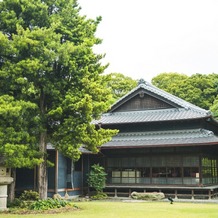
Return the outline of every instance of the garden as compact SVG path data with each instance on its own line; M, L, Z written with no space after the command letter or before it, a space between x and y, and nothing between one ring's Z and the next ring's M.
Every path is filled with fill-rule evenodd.
M175 202L171 204L167 201L158 202L154 202L124 201L111 201L106 200L104 201L94 200L96 201L82 202L70 202L68 206L64 209L49 210L43 211L37 211L33 214L27 213L17 214L5 213L1 213L0 216L3 218L16 218L20 217L37 218L43 217L46 213L46 218L52 218L56 217L61 218L67 218L71 217L78 218L103 218L120 218L135 217L140 218L144 217L149 218L149 217L156 218L182 218L186 217L193 218L213 218L217 217L217 204L199 203L185 203Z
M174 201L169 198L165 198L164 193L159 192L147 193L142 193L132 192L131 198L109 198L103 191L105 180L105 175L104 168L98 165L92 165L88 178L89 187L93 189L94 194L86 197L76 197L78 198L63 197L56 193L53 198L41 199L38 192L30 190L24 192L12 202L8 204L8 210L0 212L0 217L11 218L24 216L29 218L34 217L34 218L41 217L46 215L46 218L53 217L62 217L66 218L70 217L79 218L95 218L102 217L107 218L145 217L154 217L181 218L185 217L194 218L210 218L217 217L217 203L208 203L206 199L204 203L199 203L199 201L185 202Z

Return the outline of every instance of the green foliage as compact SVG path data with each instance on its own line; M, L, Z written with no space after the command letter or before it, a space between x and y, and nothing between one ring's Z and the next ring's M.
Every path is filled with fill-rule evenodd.
M68 205L70 205L70 203L64 200L60 199L55 199L49 198L45 200L39 200L34 202L30 205L29 209L34 210L43 210L54 209L64 207Z
M112 95L111 103L113 103L117 100L122 97L130 91L137 86L137 81L132 79L131 77L125 76L123 74L119 73L111 73L106 75L105 74L105 79L107 86L107 87L111 89Z
M95 165L92 165L90 172L88 175L88 182L89 186L93 188L97 191L97 195L102 195L103 189L105 187L106 177L107 173L106 175L104 168L98 164L93 164Z
M70 204L70 203L62 199L55 199L49 198L45 200L39 200L39 193L31 190L25 190L21 195L20 197L15 199L12 203L9 204L9 207L16 207L33 210L45 210L59 208L64 207Z
M38 164L42 161L41 156L38 150L36 143L35 132L36 124L31 117L34 112L36 108L35 104L21 100L17 100L13 97L8 95L2 95L0 98L0 118L1 122L0 127L0 153L5 156L5 165L7 166L19 168L22 167L32 167Z
M11 208L20 207L21 209L22 202L19 198L15 198L12 202L7 202L7 207Z
M107 199L108 198L107 194L102 192L98 192L98 193L92 196L91 197L92 200L100 200Z
M24 166L31 167L42 162L46 162L46 146L49 141L65 155L76 160L80 155L79 148L84 143L89 151L98 152L97 147L110 140L117 131L113 130L96 129L90 122L98 117L109 108L111 95L102 75L106 67L101 65L101 59L105 56L93 53L93 46L98 45L102 41L94 35L101 18L93 20L80 15L80 8L76 0L45 1L39 0L25 0L21 1L3 0L0 4L0 93L1 98L0 107L0 119L4 119L0 124L0 148L0 153L6 155L8 161L7 165L20 167ZM45 164L40 169L39 174L46 174ZM41 189L46 187L44 183L40 188L40 195L46 192ZM10 100L9 105L5 96Z
M25 201L29 200L36 201L34 200L39 200L39 193L35 191L29 190L25 190L21 195L19 198L21 200Z
M215 111L215 107L212 107L213 104L217 97L218 91L218 74L210 74L206 75L200 74L195 74L191 76L187 76L182 74L174 73L162 73L164 74L160 74L152 79L152 83L158 87L164 90L185 100L189 102L207 110L211 109Z
M39 200L39 193L35 191L29 190L25 190L21 195L19 198L15 198L13 202L9 203L8 206L14 208L14 207L25 208L29 208L31 204L32 204L34 200L35 201Z
M218 92L217 85L218 79L218 75L214 74L205 75L199 74L194 74L180 84L179 87L177 94L180 97L202 108L209 110L209 109L213 104Z
M176 95L178 88L179 84L185 80L189 78L188 77L187 75L178 73L171 72L169 73L162 73L153 78L152 79L152 84L165 91L170 93L174 95Z
M217 119L218 117L218 97L217 97L214 102L213 104L210 108L211 112L212 112L214 117Z

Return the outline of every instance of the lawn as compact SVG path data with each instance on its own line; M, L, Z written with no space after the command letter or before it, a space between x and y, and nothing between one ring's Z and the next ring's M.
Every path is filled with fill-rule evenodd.
M218 217L218 204L186 203L177 203L171 204L168 202L142 202L138 203L132 202L97 202L94 201L90 202L80 202L76 203L81 209L70 213L58 214L39 214L29 215L31 214L24 215L0 214L0 218L19 218L23 217L30 218L40 218L44 217L49 218L85 218L128 218L128 217L133 218L133 217L140 218L174 218L213 218Z

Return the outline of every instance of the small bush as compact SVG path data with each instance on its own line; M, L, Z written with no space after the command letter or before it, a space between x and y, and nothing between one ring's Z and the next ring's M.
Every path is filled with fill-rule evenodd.
M22 202L19 198L16 198L12 201L14 202L7 202L7 205L9 208L14 207L20 207Z
M70 204L70 203L64 200L59 199L55 199L49 198L45 200L39 200L34 202L30 205L29 209L34 210L43 210L54 209L64 207Z
M8 207L12 208L13 207L25 208L29 208L33 201L39 200L39 196L38 192L30 190L25 190L21 195L19 198L15 198L13 202L9 203L8 202Z
M108 197L106 193L100 192L102 193L98 193L95 195L91 196L91 199L94 200L98 200L107 199Z
M132 192L131 195L131 196L133 199L142 200L152 200L150 201L156 200L160 200L164 198L165 198L165 197L164 193L160 192L152 192L148 193L150 192L140 193L136 192Z
M32 201L39 200L39 193L35 191L29 190L25 190L21 195L19 198L20 200L25 201Z
M98 193L102 193L103 191L104 186L105 188L106 177L107 173L106 175L104 168L98 164L95 164L91 166L91 170L89 174L88 175L88 183L90 187L95 189L97 192Z

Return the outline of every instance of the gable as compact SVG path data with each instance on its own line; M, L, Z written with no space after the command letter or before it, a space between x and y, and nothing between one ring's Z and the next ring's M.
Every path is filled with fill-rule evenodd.
M202 113L207 113L209 112L192 104L184 100L162 90L148 83L143 80L140 80L140 82L137 87L121 98L114 104L113 104L111 108L108 112L111 113L116 112L120 112L125 111L123 112L132 111L139 111L167 109L178 108L176 109L182 108L188 110L196 111Z
M108 112L103 114L98 120L93 120L91 124L112 125L116 124L145 123L150 122L174 121L183 120L212 118L210 111L207 111L201 108L181 99L162 90L148 83L144 82L145 83L140 83L137 87L121 98L117 102L111 106L111 108Z
M166 102L152 96L147 93L143 92L145 91L140 90L135 96L131 98L127 101L122 104L116 106L119 106L113 110L114 112L129 111L151 110L158 109L165 109L174 108L174 106Z

